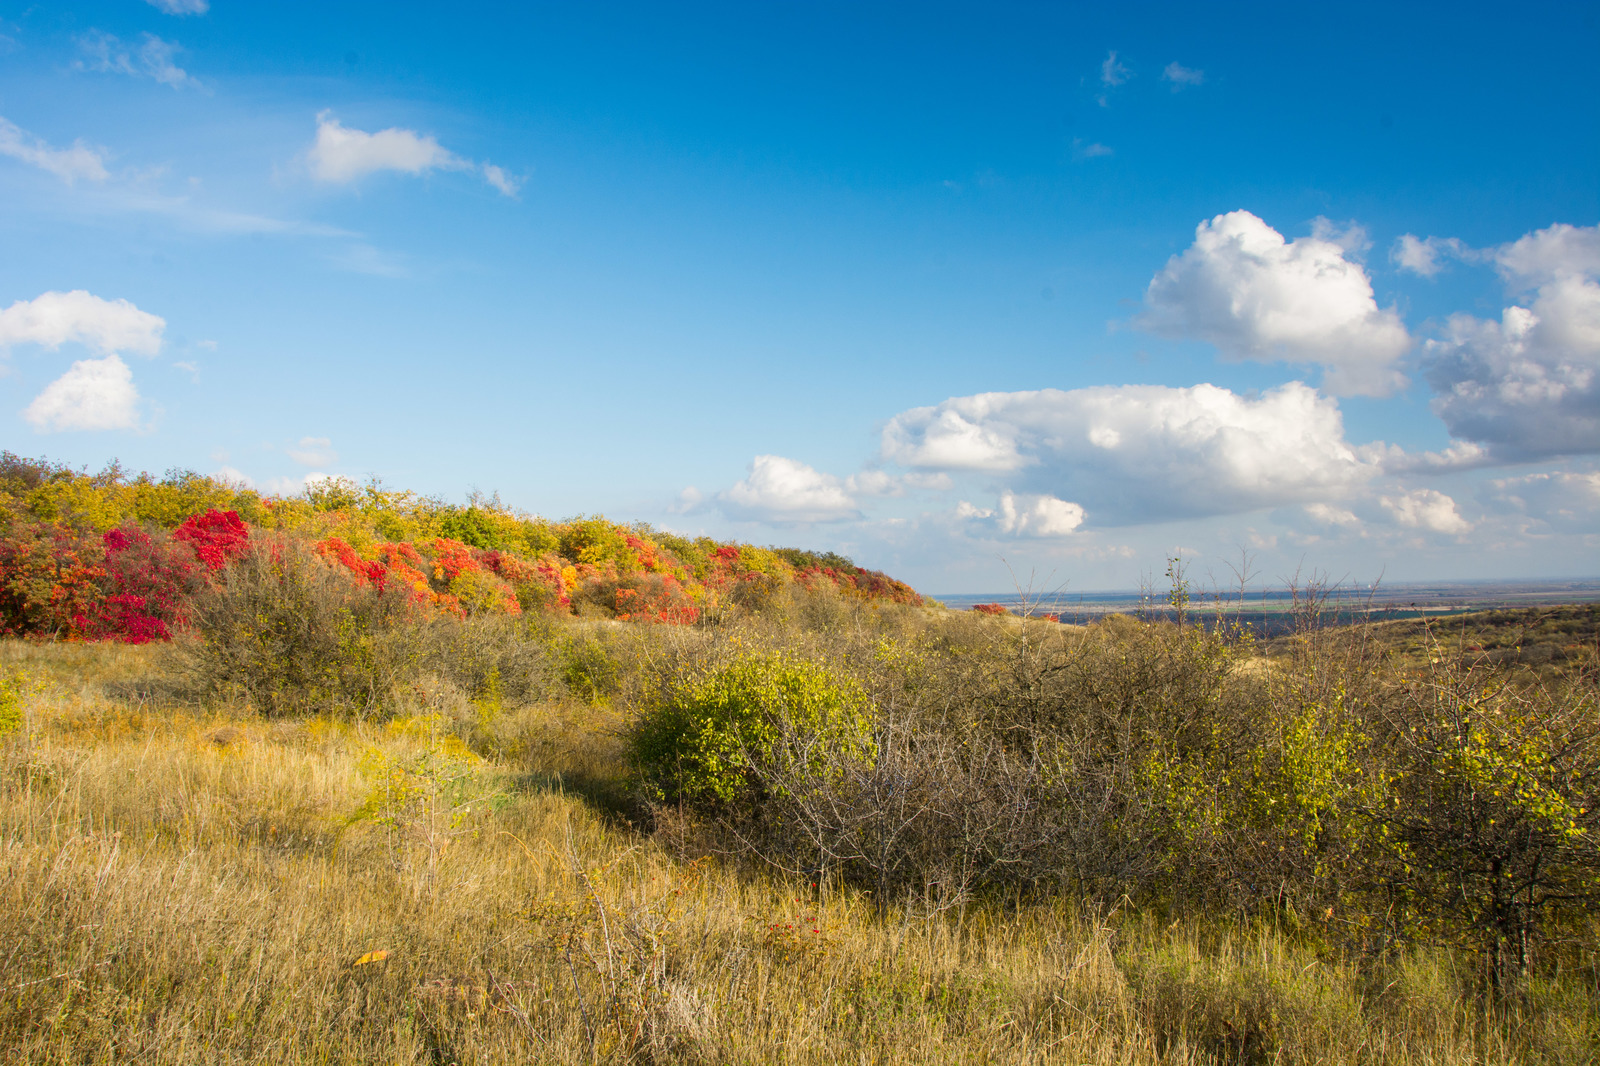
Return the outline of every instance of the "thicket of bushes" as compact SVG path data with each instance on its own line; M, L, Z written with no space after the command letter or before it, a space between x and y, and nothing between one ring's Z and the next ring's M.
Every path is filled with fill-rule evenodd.
M288 498L272 497L190 472L130 476L114 464L96 475L0 452L0 634L72 639L164 640L185 623L193 598L202 590L225 582L222 566L250 552L252 539L268 533L310 546L318 557L379 594L410 600L419 612L468 617L530 613L678 624L720 620L731 612L760 606L788 585L829 586L878 602L921 603L910 587L837 556L687 538L591 516L553 523L478 497L465 507L372 485L332 480Z
M657 660L655 683L639 699L633 754L661 825L697 843L783 867L818 883L842 882L871 890L881 904L943 909L983 896L1031 900L1058 894L1182 913L1269 915L1324 941L1374 952L1417 941L1467 945L1480 952L1491 984L1559 955L1562 943L1592 941L1600 892L1600 719L1594 670L1581 667L1550 684L1519 668L1439 654L1424 671L1400 669L1358 628L1304 630L1277 658L1260 657L1247 633L1115 616L1085 629L1013 618L905 613L818 631L779 626L705 635L696 647ZM866 733L841 744L839 727L813 710L820 693L861 691L866 701ZM813 663L803 685L747 691L743 678L768 672L778 649Z

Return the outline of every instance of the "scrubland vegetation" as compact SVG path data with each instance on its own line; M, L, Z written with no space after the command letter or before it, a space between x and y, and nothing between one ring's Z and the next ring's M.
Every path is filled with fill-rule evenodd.
M480 503L472 522L525 538L490 545L447 506L342 487L258 506L203 478L92 479L13 459L6 497L5 618L17 636L0 648L0 1056L18 1062L1592 1062L1600 1053L1600 743L1593 614L1523 620L1562 652L1522 662L1502 618L1470 631L1303 624L1292 637L1261 645L1242 627L1112 617L1086 628L992 612L948 612L843 560L681 540L597 520L546 524ZM633 610L615 594L669 572L693 611ZM39 487L65 484L91 503L129 491L133 506L45 505ZM627 550L576 558L607 535ZM193 498L158 515L137 499Z

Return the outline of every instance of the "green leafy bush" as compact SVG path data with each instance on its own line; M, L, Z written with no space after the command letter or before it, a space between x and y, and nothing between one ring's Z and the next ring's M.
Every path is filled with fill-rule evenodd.
M778 758L780 745L803 752L804 759L822 764L837 757L868 763L875 755L870 704L858 684L822 664L779 653L752 653L739 657L730 664L684 681L643 715L630 738L635 769L648 794L655 800L717 805L760 800L760 769Z

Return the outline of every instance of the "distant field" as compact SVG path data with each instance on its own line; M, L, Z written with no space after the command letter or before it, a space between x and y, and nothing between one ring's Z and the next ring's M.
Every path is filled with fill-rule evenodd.
M1321 607L1328 621L1381 620L1409 620L1450 617L1478 611L1544 606L1600 603L1600 579L1578 579L1558 581L1519 582L1501 581L1392 584L1373 587L1342 586L1329 589ZM1164 590L1124 590L1076 591L1066 588L1032 593L974 594L947 594L934 597L951 609L966 610L980 604L998 603L1015 613L1057 614L1062 622L1081 623L1114 613L1172 616ZM1241 602L1236 592L1193 589L1187 610L1199 618L1224 612L1230 621L1247 624L1268 635L1284 630L1294 609L1295 598L1286 588L1250 589Z

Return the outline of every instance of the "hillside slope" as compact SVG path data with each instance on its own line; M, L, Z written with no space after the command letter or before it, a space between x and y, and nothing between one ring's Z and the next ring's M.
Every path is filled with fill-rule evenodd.
M686 625L723 611L758 608L786 585L827 586L868 600L920 605L922 598L909 586L836 554L680 537L642 523L622 524L594 515L553 522L475 495L465 507L411 492L335 479L292 496L276 497L189 471L129 474L114 463L96 475L6 452L0 455L0 634L139 642L164 638L185 621L187 599L257 545L286 538L310 544L324 560L381 591L406 596L422 609L457 615L542 613Z

